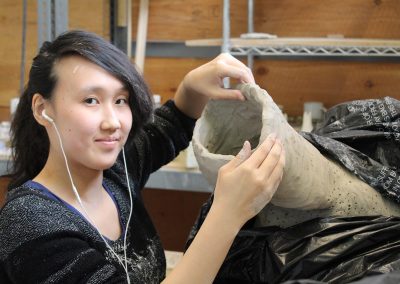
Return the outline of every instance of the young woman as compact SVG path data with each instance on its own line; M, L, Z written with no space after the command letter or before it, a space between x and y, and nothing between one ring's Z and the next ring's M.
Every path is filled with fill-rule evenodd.
M14 151L13 177L6 202L0 213L0 283L153 283L211 283L215 276L237 232L245 222L259 212L272 197L282 177L284 156L280 142L272 136L250 156L250 146L247 141L238 156L221 169L215 191L214 204L198 235L175 270L165 279L165 258L160 241L142 202L141 192L150 174L173 159L190 141L195 121L209 99L244 99L239 91L222 89L223 77L231 77L243 82L254 82L251 72L240 62L224 53L212 61L188 73L179 87L174 99L153 112L149 91L144 81L124 54L112 45L96 35L81 31L71 31L60 36L52 42L45 43L33 61L26 90L22 95L12 125L12 144Z

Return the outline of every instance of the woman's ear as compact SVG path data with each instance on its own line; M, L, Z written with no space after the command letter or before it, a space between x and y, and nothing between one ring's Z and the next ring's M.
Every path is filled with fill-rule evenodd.
M46 109L46 105L48 104L47 100L43 98L43 96L38 93L33 94L32 103L31 109L32 108L33 115L35 119L40 125L45 126L47 126L51 123L43 117L42 112Z

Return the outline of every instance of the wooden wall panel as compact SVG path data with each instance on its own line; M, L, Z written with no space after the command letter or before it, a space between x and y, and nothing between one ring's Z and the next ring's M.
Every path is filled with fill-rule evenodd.
M346 37L375 38L400 38L400 6L398 0L348 0L344 1L328 0L305 0L301 1L291 0L270 0L266 1L260 0L256 0L255 19L257 29L264 32L266 31L277 34L279 36L289 36L293 37L302 36L315 36L313 37L325 36L329 34L342 34Z
M69 0L69 29L81 29L93 32L104 37L104 38L109 39L110 37L109 14L109 0Z
M378 98L386 96L391 96L400 100L400 63L382 62L359 62L345 61L339 62L335 61L307 60L292 60L288 61L278 60L261 60L255 62L255 78L257 83L262 87L267 90L277 103L283 105L286 112L290 115L301 115L303 111L303 103L306 101L322 101L328 108L343 102L357 99Z
M8 0L1 0L0 7L0 36L1 40L0 51L0 106L8 107L10 99L19 95L20 70L22 35L22 1ZM88 0L84 1L76 0L69 0L69 27L72 29L83 29L94 32L107 38L109 37L108 14L108 0ZM27 1L27 29L26 52L25 81L26 82L31 63L38 50L37 41L37 1ZM5 117L1 113L0 117Z
M330 0L254 0L254 17L255 31L271 33L283 37L321 37L332 34L341 34L347 37L374 38L400 38L400 3L396 0L348 0L344 1ZM150 2L148 36L152 40L181 40L203 38L217 38L222 36L222 1L210 0L159 0ZM231 16L231 30L232 36L237 36L247 31L247 0L232 0L230 12ZM132 8L137 12L137 4ZM136 35L136 27L132 32Z
M257 83L269 91L277 103L282 104L289 115L301 115L303 102L315 100L322 101L328 107L347 100L392 96L399 99L400 62L378 61L373 62L344 60L287 60L259 58L255 60L254 71ZM344 1L324 0L255 0L255 31L260 32L270 32L279 36L306 37L322 37L334 34L341 34L347 37L400 39L400 2L395 0L348 0ZM219 38L222 33L222 1L208 0L201 1L197 0L182 1L178 0L161 0L151 2L148 32L149 40L180 40L202 38ZM147 58L145 65L145 76L153 92L162 94L164 101L172 96L183 76L193 68L206 62L208 60L167 58ZM232 0L230 12L231 16L231 32L234 37L247 31L247 0ZM133 10L137 13L137 5ZM133 32L135 37L136 30L134 27Z
M173 97L176 91L179 84L187 73L193 69L209 61L205 59L169 58L160 58L146 58L145 63L144 77L149 85L153 93L160 94L162 97L162 103L168 99Z
M389 96L400 99L400 63L386 62L337 61L329 60L269 60L262 59L255 60L254 71L256 83L268 91L276 102L283 105L286 112L290 115L301 115L304 101L323 101L327 108L347 100L374 98ZM145 65L145 78L154 93L162 94L163 102L167 99L172 98L180 81L182 80L186 73L208 61L203 59L147 58Z
M288 0L257 0L255 4L255 21L256 31L276 33L281 36L321 36L340 33L353 37L400 38L400 2L393 0L358 0L334 1L306 0L302 1ZM332 104L330 93L326 89L337 91L344 90L346 95L335 95L345 99L353 98L356 91L350 96L351 83L359 84L352 74L345 74L357 70L360 74L360 81L364 80L366 85L374 85L371 89L379 93L379 88L385 88L384 94L395 87L393 79L383 83L387 73L391 78L396 78L396 63L389 68L377 67L381 84L367 83L376 81L377 78L368 79L369 72L352 66L361 66L367 69L371 66L380 66L380 63L350 63L342 61L328 62L304 61L256 60L255 71L258 83L268 82L268 89L280 103L288 101L288 111L292 113L300 112L293 105L294 100L300 103L304 100L324 98L328 104ZM149 39L182 40L187 39L217 37L221 35L221 23L222 1L208 0L203 1L159 0L150 2ZM0 12L0 34L4 43L0 49L0 105L7 106L10 98L18 94L19 82L19 67L21 38L22 6L20 1L2 0L2 8ZM164 100L172 96L178 84L186 73L207 60L148 58L146 61L145 76L154 92L162 94ZM108 22L104 17L108 12L108 0L99 1L95 0L86 1L72 0L69 3L70 29L87 29L108 37ZM28 21L27 62L30 62L37 50L36 1L28 1ZM246 31L246 0L232 0L231 5L232 33L237 35ZM299 96L295 97L285 83L289 79L304 82L296 86ZM346 77L347 89L338 89L337 82ZM134 1L134 20L137 16L137 1ZM281 82L279 88L274 82ZM318 89L319 85L326 90ZM317 70L321 68L331 71ZM135 26L132 33L136 33ZM302 74L295 74L300 70ZM308 74L313 77L307 79ZM172 67L175 72L170 72ZM373 95L371 90L368 94Z
M176 251L183 251L188 235L200 211L200 207L206 202L210 195L209 193L166 190L160 189L146 189L142 191L143 199L147 209L160 236L164 249Z
M1 39L0 52L0 106L8 106L11 98L19 96L21 51L22 35L22 16L23 10L22 5L22 1L2 0L1 2L0 15L0 35ZM37 47L37 17L36 13L37 9L36 1L27 1L28 5L27 12L27 30L26 53L26 61L27 63L31 62ZM28 72L26 67L25 77L27 77Z
M11 179L7 176L1 176L0 179L0 209L2 208L4 204L6 199L7 191L8 184L9 184Z

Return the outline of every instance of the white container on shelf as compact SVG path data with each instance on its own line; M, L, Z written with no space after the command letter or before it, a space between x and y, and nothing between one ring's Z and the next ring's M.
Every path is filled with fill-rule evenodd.
M161 106L161 96L157 94L153 94L153 98L154 108L157 108Z
M192 142L190 142L188 148L184 151L186 151L186 168L198 168L198 164L193 150Z
M2 121L0 124L0 158L4 159L5 158L9 157L11 154L11 148L9 147L10 137L10 122L8 121Z
M301 127L301 131L306 132L311 132L313 129L312 117L312 113L307 111L305 111L303 115L302 125Z
M19 103L19 97L15 97L17 98L12 98L10 101L10 115L12 116L15 112Z

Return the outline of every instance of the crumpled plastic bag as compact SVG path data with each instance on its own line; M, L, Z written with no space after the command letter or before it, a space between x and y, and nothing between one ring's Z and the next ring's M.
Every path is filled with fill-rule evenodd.
M351 284L396 284L400 283L400 271L393 271L395 272L390 272L385 274L366 277L362 279L357 281L351 282ZM321 284L325 282L306 279L302 279L300 280L296 280L284 282L284 284Z
M359 178L381 193L383 195L400 204L400 101L389 97L381 99L359 100L340 104L328 110L323 121L312 133L300 132L300 134L316 147L323 154L338 162Z
M372 216L359 216L355 217L341 217L319 218L307 221L288 228L270 227L253 228L251 219L239 232L214 282L215 283L282 283L286 281L297 279L310 279L322 282L290 282L294 283L347 283L368 276L400 270L400 218L396 217ZM207 214L212 202L212 198L203 205L200 215L188 238L187 247L190 245Z
M214 283L301 283L305 284L322 283L348 283L352 282L362 284L383 283L381 284L400 283L400 256L400 218L385 216L365 216L343 217L332 216L327 218L319 218L307 221L288 228L272 227L254 227L252 219L240 230L216 278ZM400 101L388 97L378 100L361 100L340 104L327 111L325 119L313 133L300 132L304 137L325 155L338 162L344 167L373 187L383 195L399 203L400 199ZM190 233L186 246L190 245L206 216L212 203L212 196L203 206L197 220Z

